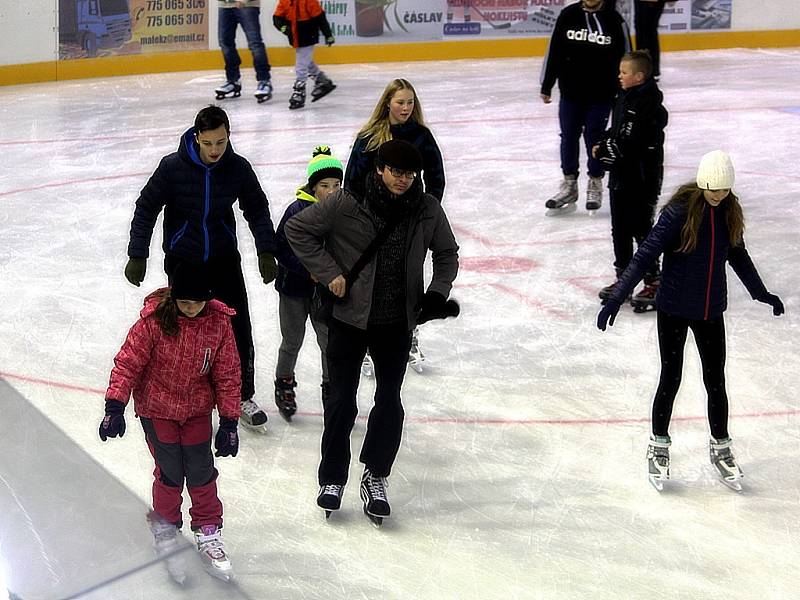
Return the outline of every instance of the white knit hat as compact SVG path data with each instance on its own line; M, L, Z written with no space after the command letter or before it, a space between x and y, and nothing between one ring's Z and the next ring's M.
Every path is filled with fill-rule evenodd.
M704 155L701 159L697 172L696 181L699 188L709 190L732 189L734 182L734 168L729 155L723 151L719 150L715 150Z

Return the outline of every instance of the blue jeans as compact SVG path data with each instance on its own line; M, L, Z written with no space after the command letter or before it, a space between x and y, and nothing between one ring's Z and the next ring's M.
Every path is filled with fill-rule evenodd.
M591 103L567 99L562 96L559 103L559 118L561 133L561 140L560 149L562 174L567 175L577 175L579 171L579 142L582 133L584 139L587 155L587 167L589 175L593 177L603 177L604 171L601 162L591 156L591 149L593 145L597 144L604 134L611 109L611 102Z
M240 68L241 60L237 51L235 41L237 25L241 25L246 37L252 55L257 81L270 80L270 69L265 46L262 39L260 27L260 7L245 7L243 8L219 8L218 36L219 42L224 58L226 77L227 81L234 82L240 80Z

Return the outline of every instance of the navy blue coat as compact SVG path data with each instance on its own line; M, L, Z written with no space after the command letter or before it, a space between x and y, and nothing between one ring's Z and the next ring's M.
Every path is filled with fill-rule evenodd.
M166 254L197 262L206 261L213 257L232 256L238 253L233 205L237 200L254 236L257 252L275 252L275 234L269 211L267 199L249 162L234 152L230 144L218 162L206 166L199 157L192 126L181 138L178 151L164 157L137 199L131 227L128 253L130 257L147 258L153 230L159 213L164 209L163 233L163 249Z
M276 257L278 261L278 270L275 282L275 286L278 292L293 297L312 297L314 290L314 283L308 271L293 252L285 235L285 226L287 221L298 213L316 202L316 198L305 188L299 188L297 192L295 201L288 206L279 224L276 232L277 246Z
M406 141L414 145L422 153L423 163L423 170L422 177L424 185L424 192L432 195L442 202L445 186L445 177L442 156L438 146L432 134L429 129L410 118L406 123L392 125L390 129L392 138ZM355 141L348 160L343 187L361 199L364 195L366 178L369 172L374 169L374 161L378 150L364 151L370 138L358 137Z
M687 218L687 206L682 203L670 203L665 207L651 232L639 248L629 265L620 277L620 283L616 288L612 300L622 304L658 256L664 254L661 281L656 298L656 307L667 314L694 320L707 320L719 317L727 308L727 285L725 263L729 263L754 300L759 299L768 293L742 241L738 246L731 246L726 219L727 200L723 201L716 209L706 202L695 249L691 252L678 252L681 242L681 230Z

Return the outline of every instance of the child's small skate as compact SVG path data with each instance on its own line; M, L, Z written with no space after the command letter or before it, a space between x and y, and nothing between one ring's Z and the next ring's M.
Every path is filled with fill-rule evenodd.
M660 283L660 278L647 278L646 276L643 288L631 298L630 303L635 313L644 313L655 309L655 299Z
M577 207L578 192L577 175L569 175L564 177L556 194L546 201L545 205L548 210L546 216L551 216L568 214L574 212Z
M296 80L293 86L293 91L289 103L289 109L298 109L305 106L306 96L306 81Z
M651 435L647 451L648 471L648 479L650 483L659 492L663 490L665 481L669 480L670 476L670 462L669 449L671 442L669 436L661 436Z
M270 80L263 80L258 82L258 85L254 95L256 99L259 104L267 101L271 99L273 95L273 88L272 84Z
M326 519L328 519L333 511L338 511L341 506L341 501L344 489L344 485L334 484L321 485L317 500L318 506L324 510Z
M337 86L320 70L315 79L315 85L311 92L311 103L315 102L332 92Z
M205 570L212 576L225 581L230 581L233 577L233 570L229 559L225 551L224 544L221 538L221 529L215 524L201 526L198 530L194 532L197 548L202 560Z
M278 377L275 381L275 402L282 417L289 423L297 410L296 395L294 389L298 384L292 375L291 377Z
M241 401L241 422L243 426L251 430L261 432L266 432L266 426L268 419L266 414L255 401L250 399Z
M186 567L184 559L181 553L190 546L180 534L179 530L175 525L164 520L152 510L147 516L149 527L154 537L154 548L156 557L164 562L171 579L180 585L184 584L186 580Z
M722 440L718 440L711 438L709 442L709 454L711 463L716 470L723 484L736 491L742 491L741 479L743 478L743 474L737 464L731 450L732 441L729 437Z
M386 478L373 475L368 468L365 467L361 482L360 493L363 504L363 510L372 523L378 527L382 525L383 519L389 517L391 512L386 493Z
M242 91L241 80L234 82L229 81L215 89L216 99L221 100L230 97L236 98L241 96L241 89Z

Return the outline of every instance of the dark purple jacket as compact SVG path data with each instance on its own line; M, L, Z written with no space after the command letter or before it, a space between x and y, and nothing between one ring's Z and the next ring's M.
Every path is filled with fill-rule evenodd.
M278 226L276 233L277 245L276 256L278 263L278 270L275 282L275 286L278 292L293 297L312 297L314 290L314 283L308 271L293 252L286 237L285 230L286 222L292 217L318 201L305 186L297 190L296 197L297 199L288 206Z
M639 248L629 265L620 277L620 284L616 288L612 300L622 304L658 256L663 254L661 282L656 298L656 307L667 314L695 320L706 320L719 317L727 308L727 285L725 263L729 263L754 300L759 299L768 293L743 243L731 247L726 219L727 200L723 201L716 209L706 202L695 249L691 252L678 252L681 242L681 230L687 218L687 205L679 203L670 203L665 207L653 229Z

